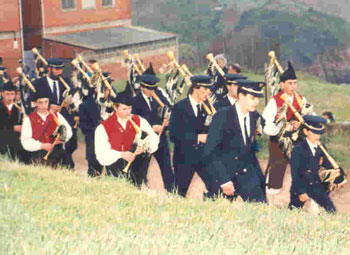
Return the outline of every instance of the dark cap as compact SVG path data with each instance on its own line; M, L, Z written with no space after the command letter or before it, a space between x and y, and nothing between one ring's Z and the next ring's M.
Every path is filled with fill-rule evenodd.
M290 61L288 61L288 69L286 70L285 71L280 77L280 82L284 82L288 80L296 80L297 78L293 67Z
M214 77L205 75L195 75L197 76L192 76L190 79L192 83L192 85L200 86L204 87L208 87L209 88L213 86L214 82L215 82Z
M313 115L305 115L303 117L305 121L304 126L311 131L316 134L323 134L325 129L325 128L324 124L328 122L327 121L325 118L319 116Z
M262 82L247 80L237 80L237 84L241 87L238 88L238 93L245 92L248 94L250 94L256 97L262 97L264 96L263 91L263 87L266 85L264 84L266 83Z
M53 68L62 69L64 68L64 63L62 59L56 58L51 58L47 60L48 64L48 66Z
M37 90L34 96L36 102L39 99L46 98L50 99L50 94L48 90L46 89L37 89Z
M4 82L2 90L5 91L16 91L17 89L18 88L14 85L13 85L12 81L9 81L5 83Z
M225 77L227 85L228 85L236 84L237 86L237 80L243 80L247 79L247 77L239 74L226 74Z
M127 93L123 92L119 92L115 98L112 97L111 99L113 103L117 103L122 104L129 106L131 106L133 102L133 99L131 95Z
M149 74L142 74L139 78L140 85L147 88L153 90L151 89L155 89L159 86L157 84L160 80L159 78L153 75Z

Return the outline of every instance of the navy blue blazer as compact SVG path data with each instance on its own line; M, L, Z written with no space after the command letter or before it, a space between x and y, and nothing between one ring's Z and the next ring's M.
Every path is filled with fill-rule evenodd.
M327 169L331 169L332 166L325 155L318 146L314 157L306 139L305 139L294 147L291 157L291 169L292 177L291 196L297 196L306 193L310 195L321 192L325 192L325 189L321 182L318 172L321 165Z
M203 158L207 171L208 182L218 187L223 184L232 180L238 175L242 174L257 173L260 178L264 178L254 151L252 149L257 120L259 116L258 112L249 112L250 122L250 134L247 145L244 144L243 137L239 123L236 107L226 107L221 109L215 114L210 126L208 134L207 142L204 147Z
M152 112L151 110L148 105L148 104L145 99L142 95L142 93L139 93L135 98L134 96L132 107L132 113L140 116L147 120L150 124L151 126L154 125L160 125L162 124L162 120L159 115L158 112L160 106L153 98L152 101ZM161 91L157 89L155 92L156 94L164 104L168 106L170 105L168 101Z
M42 92L43 90L46 91L50 96L50 100L52 103L53 97L53 92L52 92L46 77L42 77L44 78L37 79L33 84L36 90L37 91L41 90ZM58 81L59 85L59 105L61 105L63 101L63 93L66 89L64 85L60 82L62 81ZM71 89L73 88L72 84L70 80L66 78L63 78ZM35 97L33 96L35 95L31 95L31 101L33 101Z
M170 139L174 144L174 155L173 159L174 165L179 164L196 164L200 159L202 154L203 144L197 144L198 134L203 134L207 133L207 127L205 127L205 120L208 114L202 109L197 118L195 115L192 106L188 97L185 98L174 105L170 119L169 130L170 128Z
M224 97L216 102L215 102L214 106L216 110L218 110L224 107L231 106L232 106L226 94Z

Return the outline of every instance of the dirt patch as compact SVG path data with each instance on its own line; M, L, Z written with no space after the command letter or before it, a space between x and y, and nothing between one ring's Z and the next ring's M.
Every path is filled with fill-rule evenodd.
M331 193L331 197L338 211L344 213L350 213L350 179L348 175L348 184L342 189ZM165 192L164 188L161 173L157 161L152 157L150 164L147 177L148 179L148 187L152 189L156 189ZM286 172L281 192L274 197L273 204L279 207L286 207L290 200L290 196L289 192L291 185L291 175L290 168L288 165ZM75 168L78 173L82 175L86 175L88 167L87 166L87 162L85 158L85 143L78 143L78 149L74 152L73 157L75 164ZM203 182L199 176L195 173L189 188L187 195L189 197L202 200L203 196L203 192L205 191L205 186ZM262 169L265 170L267 165L267 160L261 160L260 163Z

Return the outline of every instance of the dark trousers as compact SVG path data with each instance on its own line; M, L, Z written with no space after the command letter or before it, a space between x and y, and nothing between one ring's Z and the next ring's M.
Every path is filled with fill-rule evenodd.
M68 167L69 168L74 169L75 166L72 155L77 148L78 147L77 142L77 129L72 128L73 135L72 136L70 140L66 143L65 144L65 156L64 165Z
M102 173L103 166L97 161L95 152L94 141L94 134L92 131L91 133L87 133L85 136L86 154L86 159L88 162L88 168L87 172L88 176L92 177L96 177L101 175Z
M118 159L115 163L111 165L106 167L106 171L107 175L117 177L125 177L129 179L138 187L140 187L143 183L147 184L147 173L150 160L149 156L145 154L141 154L137 156L136 156L134 161L132 162L128 171L128 173L124 173L123 170L127 165L129 163L123 159Z
M189 164L184 164L178 163L174 166L175 178L175 187L177 190L179 195L185 197L195 172L197 172L203 181L204 180L206 179L204 175L204 170L203 166L199 163Z
M60 145L56 145L49 155L48 159L46 160L43 158L47 155L47 151L43 150L41 150L30 153L30 162L36 164L40 164L49 166L53 168L55 168L59 166L59 165L64 166L65 160L65 152L61 143Z
M307 192L308 196L314 200L319 206L323 207L326 211L330 213L334 213L336 212L336 208L333 203L329 197L329 194L325 191L323 187L320 186L311 192ZM304 202L300 201L298 196L293 194L291 197L291 200L289 206L290 209L297 208L301 208L304 206Z
M159 165L161 172L162 178L164 183L164 187L167 191L171 192L174 188L175 182L175 178L171 165L170 151L169 146L166 135L162 134L161 136L158 150L153 154Z
M283 152L280 148L277 142L273 140L270 140L269 147L269 157L268 166L266 172L269 176L267 184L268 188L277 189L281 189L282 187L284 175L288 164L289 163Z

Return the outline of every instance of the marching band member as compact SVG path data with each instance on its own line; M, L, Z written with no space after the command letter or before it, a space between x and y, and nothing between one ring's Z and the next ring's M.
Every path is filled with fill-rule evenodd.
M239 84L236 80L242 79L246 79L247 77L241 75L235 74L227 74L225 75L226 83L226 87L228 92L223 98L218 100L214 105L214 107L218 110L223 107L230 106L234 105L238 98L237 89L238 91Z
M205 180L208 191L208 196L213 197L221 192L230 198L239 196L245 201L266 202L265 191L265 180L254 151L252 145L255 135L256 126L259 115L256 109L258 105L260 97L263 97L263 89L264 83L246 80L239 80L238 99L233 107L226 107L220 110L215 114L209 129L207 141L204 147L203 159L206 167Z
M85 153L86 159L88 162L88 170L87 172L90 177L93 177L101 175L103 167L97 160L96 157L94 144L95 130L102 120L98 103L96 101L96 97L95 88L88 88L88 93L83 99L83 103L79 107L79 118L80 128L82 132L85 136L85 144L86 148Z
M160 168L165 189L169 192L173 190L174 186L174 174L171 165L171 161L169 145L166 133L166 130L169 124L169 120L167 119L162 120L158 113L160 106L158 102L152 98L155 93L163 104L169 106L170 104L166 98L163 94L158 88L159 78L155 76L152 66L150 68L145 71L139 78L141 88L141 92L134 99L133 104L133 108L132 112L146 119L153 128L154 132L160 135L160 142L157 151L153 154L158 163Z
M2 94L3 98L0 104L0 154L8 155L12 159L19 158L20 161L24 160L23 155L20 151L23 149L20 143L20 134L22 126L22 116L18 105L16 106L14 105L15 95L16 88L11 81L4 84Z
M59 164L63 164L65 160L65 154L63 146L63 143L67 142L72 136L72 131L69 124L59 112L50 112L50 96L44 88L37 91L35 95L35 111L24 119L22 127L21 142L25 150L31 152L31 160L34 162L38 162L48 164L55 168ZM48 159L44 161L43 158L48 155Z
M119 93L116 98L111 98L114 103L114 113L97 127L95 133L95 149L96 157L101 165L106 166L107 174L117 177L123 175L123 170L127 167L129 162L131 162L130 168L128 171L133 182L139 187L143 182L147 184L147 172L149 164L149 157L145 153L151 154L158 150L159 138L150 125L145 119L137 115L132 115L132 97L124 93ZM141 145L137 144L136 147L133 143L137 137L139 132L147 135L149 139L149 146Z
M203 146L206 142L207 138L207 127L205 126L205 122L207 115L203 108L203 103L209 96L214 82L213 77L207 76L199 75L191 77L192 86L187 97L174 105L170 119L170 139L174 144L174 149L173 162L175 177L175 185L180 195L185 196L195 171L203 178L201 161Z
M267 184L267 195L271 197L279 193L282 187L284 176L288 162L287 158L284 154L278 143L278 134L283 126L277 125L275 121L280 117L281 111L284 107L285 101L282 97L287 95L287 100L292 104L297 111L301 111L302 105L306 104L306 99L298 94L298 96L301 100L301 103L296 96L297 78L294 69L290 62L288 62L288 68L280 77L281 90L278 94L271 98L264 110L262 116L265 120L266 124L263 130L266 134L270 136L269 151L270 156L269 157L268 168L266 172L268 177ZM291 109L288 107L286 114L286 119L290 124L292 130L297 130L301 123L293 119L294 115Z
M336 213L336 209L329 196L329 195L321 181L319 174L320 165L327 169L333 168L331 164L319 147L320 137L324 132L324 125L327 121L322 117L311 115L305 115L304 117L305 123L302 128L307 138L295 146L292 152L291 163L292 184L290 192L291 196L291 200L288 208L299 208L303 207L304 203L309 200L312 199L328 212Z

